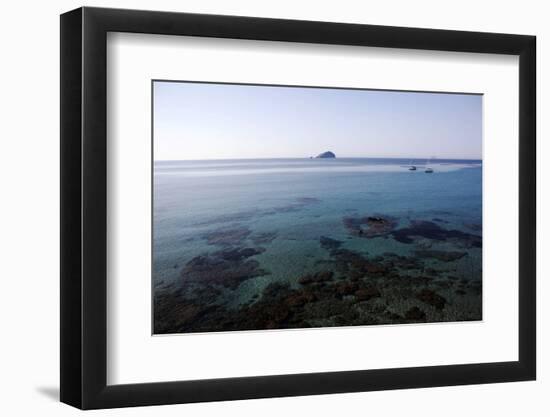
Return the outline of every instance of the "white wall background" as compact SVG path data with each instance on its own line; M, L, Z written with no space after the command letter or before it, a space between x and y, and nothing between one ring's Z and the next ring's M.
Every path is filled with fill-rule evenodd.
M76 410L58 402L59 276L59 167L59 14L82 5L79 1L62 0L54 2L27 1L3 3L0 28L1 55L0 120L1 131L0 185L2 200L0 207L0 278L3 284L0 293L0 322L2 335L0 345L0 413L9 416L41 414L65 416L78 414ZM550 327L546 325L546 318L550 317L550 304L542 302L550 296L550 284L545 280L550 272L550 263L543 259L550 249L550 222L540 213L550 210L550 194L542 189L550 175L550 169L542 163L550 158L549 148L542 142L549 127L543 117L550 92L550 83L545 79L544 72L549 73L550 33L545 2L532 0L514 1L485 1L465 0L450 2L421 0L411 1L320 1L191 0L185 1L157 0L89 1L85 5L317 20L529 34L538 36L538 90L539 183L539 283L538 288L539 376L536 382L292 398L98 411L94 415L166 416L171 415L226 416L314 414L318 416L347 415L398 415L417 416L513 415L545 416L550 413L550 362L547 357L550 340Z

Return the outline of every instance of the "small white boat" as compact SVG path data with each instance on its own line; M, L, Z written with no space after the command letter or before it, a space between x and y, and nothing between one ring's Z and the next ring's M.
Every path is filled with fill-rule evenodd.
M408 169L410 171L416 171L417 169L418 168L414 165L412 165L412 159L409 164L410 165Z
M426 162L425 174L426 173L432 173L435 171L430 167L428 165L430 161L429 158Z

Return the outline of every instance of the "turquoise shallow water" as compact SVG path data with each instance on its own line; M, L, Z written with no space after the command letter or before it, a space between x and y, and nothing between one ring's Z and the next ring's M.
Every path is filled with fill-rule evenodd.
M323 262L331 260L330 253L318 243L323 236L340 241L341 247L371 257L390 252L408 257L421 247L442 250L455 250L457 246L454 240L435 241L418 238L413 245L401 242L390 235L366 239L352 234L343 219L351 217L380 216L396 220L396 228L403 228L415 221L429 221L444 228L481 236L482 212L482 161L437 160L429 163L434 173L424 173L424 163L414 162L419 170L411 172L407 169L410 159L309 159L170 161L156 162L154 166L153 280L156 291L176 290L186 283L181 271L189 262L198 257L229 248L255 247L262 249L252 257L264 272L228 288L222 285L216 302L231 308L253 301L269 283L284 282L299 288L298 277L323 269ZM469 255L452 264L452 273L458 276L481 276L481 248L462 247Z

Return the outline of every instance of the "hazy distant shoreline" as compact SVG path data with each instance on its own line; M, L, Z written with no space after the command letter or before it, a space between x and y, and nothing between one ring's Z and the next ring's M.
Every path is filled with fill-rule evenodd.
M344 157L328 158L293 157L281 157L259 158L215 158L193 159L155 159L154 163L177 162L190 162L213 161L235 161L284 160L303 160L322 161L353 160L385 160L413 162L419 165L426 163L428 161L433 164L452 162L482 163L482 159L476 158L437 158L433 159L427 158L401 157L352 157L342 156Z

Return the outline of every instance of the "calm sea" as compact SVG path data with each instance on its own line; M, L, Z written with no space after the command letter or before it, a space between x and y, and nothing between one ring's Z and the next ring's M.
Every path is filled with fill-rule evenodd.
M319 239L323 236L342 241L343 248L372 256L389 252L407 255L412 247L389 238L363 239L351 236L342 219L351 216L388 216L398 219L399 225L405 227L413 220L435 221L447 228L472 232L471 226L482 227L482 165L480 160L438 160L427 163L434 173L425 173L426 161L403 159L338 158L334 159L273 159L249 160L159 161L154 164L153 273L155 289L181 285L180 269L194 258L229 246L260 246L266 250L255 256L266 275L242 282L237 290L226 291L227 306L237 306L250 300L271 282L283 281L295 286L297 278L316 269L320 261L328 258L327 251L320 247ZM479 260L477 268L481 268L481 250L469 256ZM408 171L410 163L417 165L417 171Z

